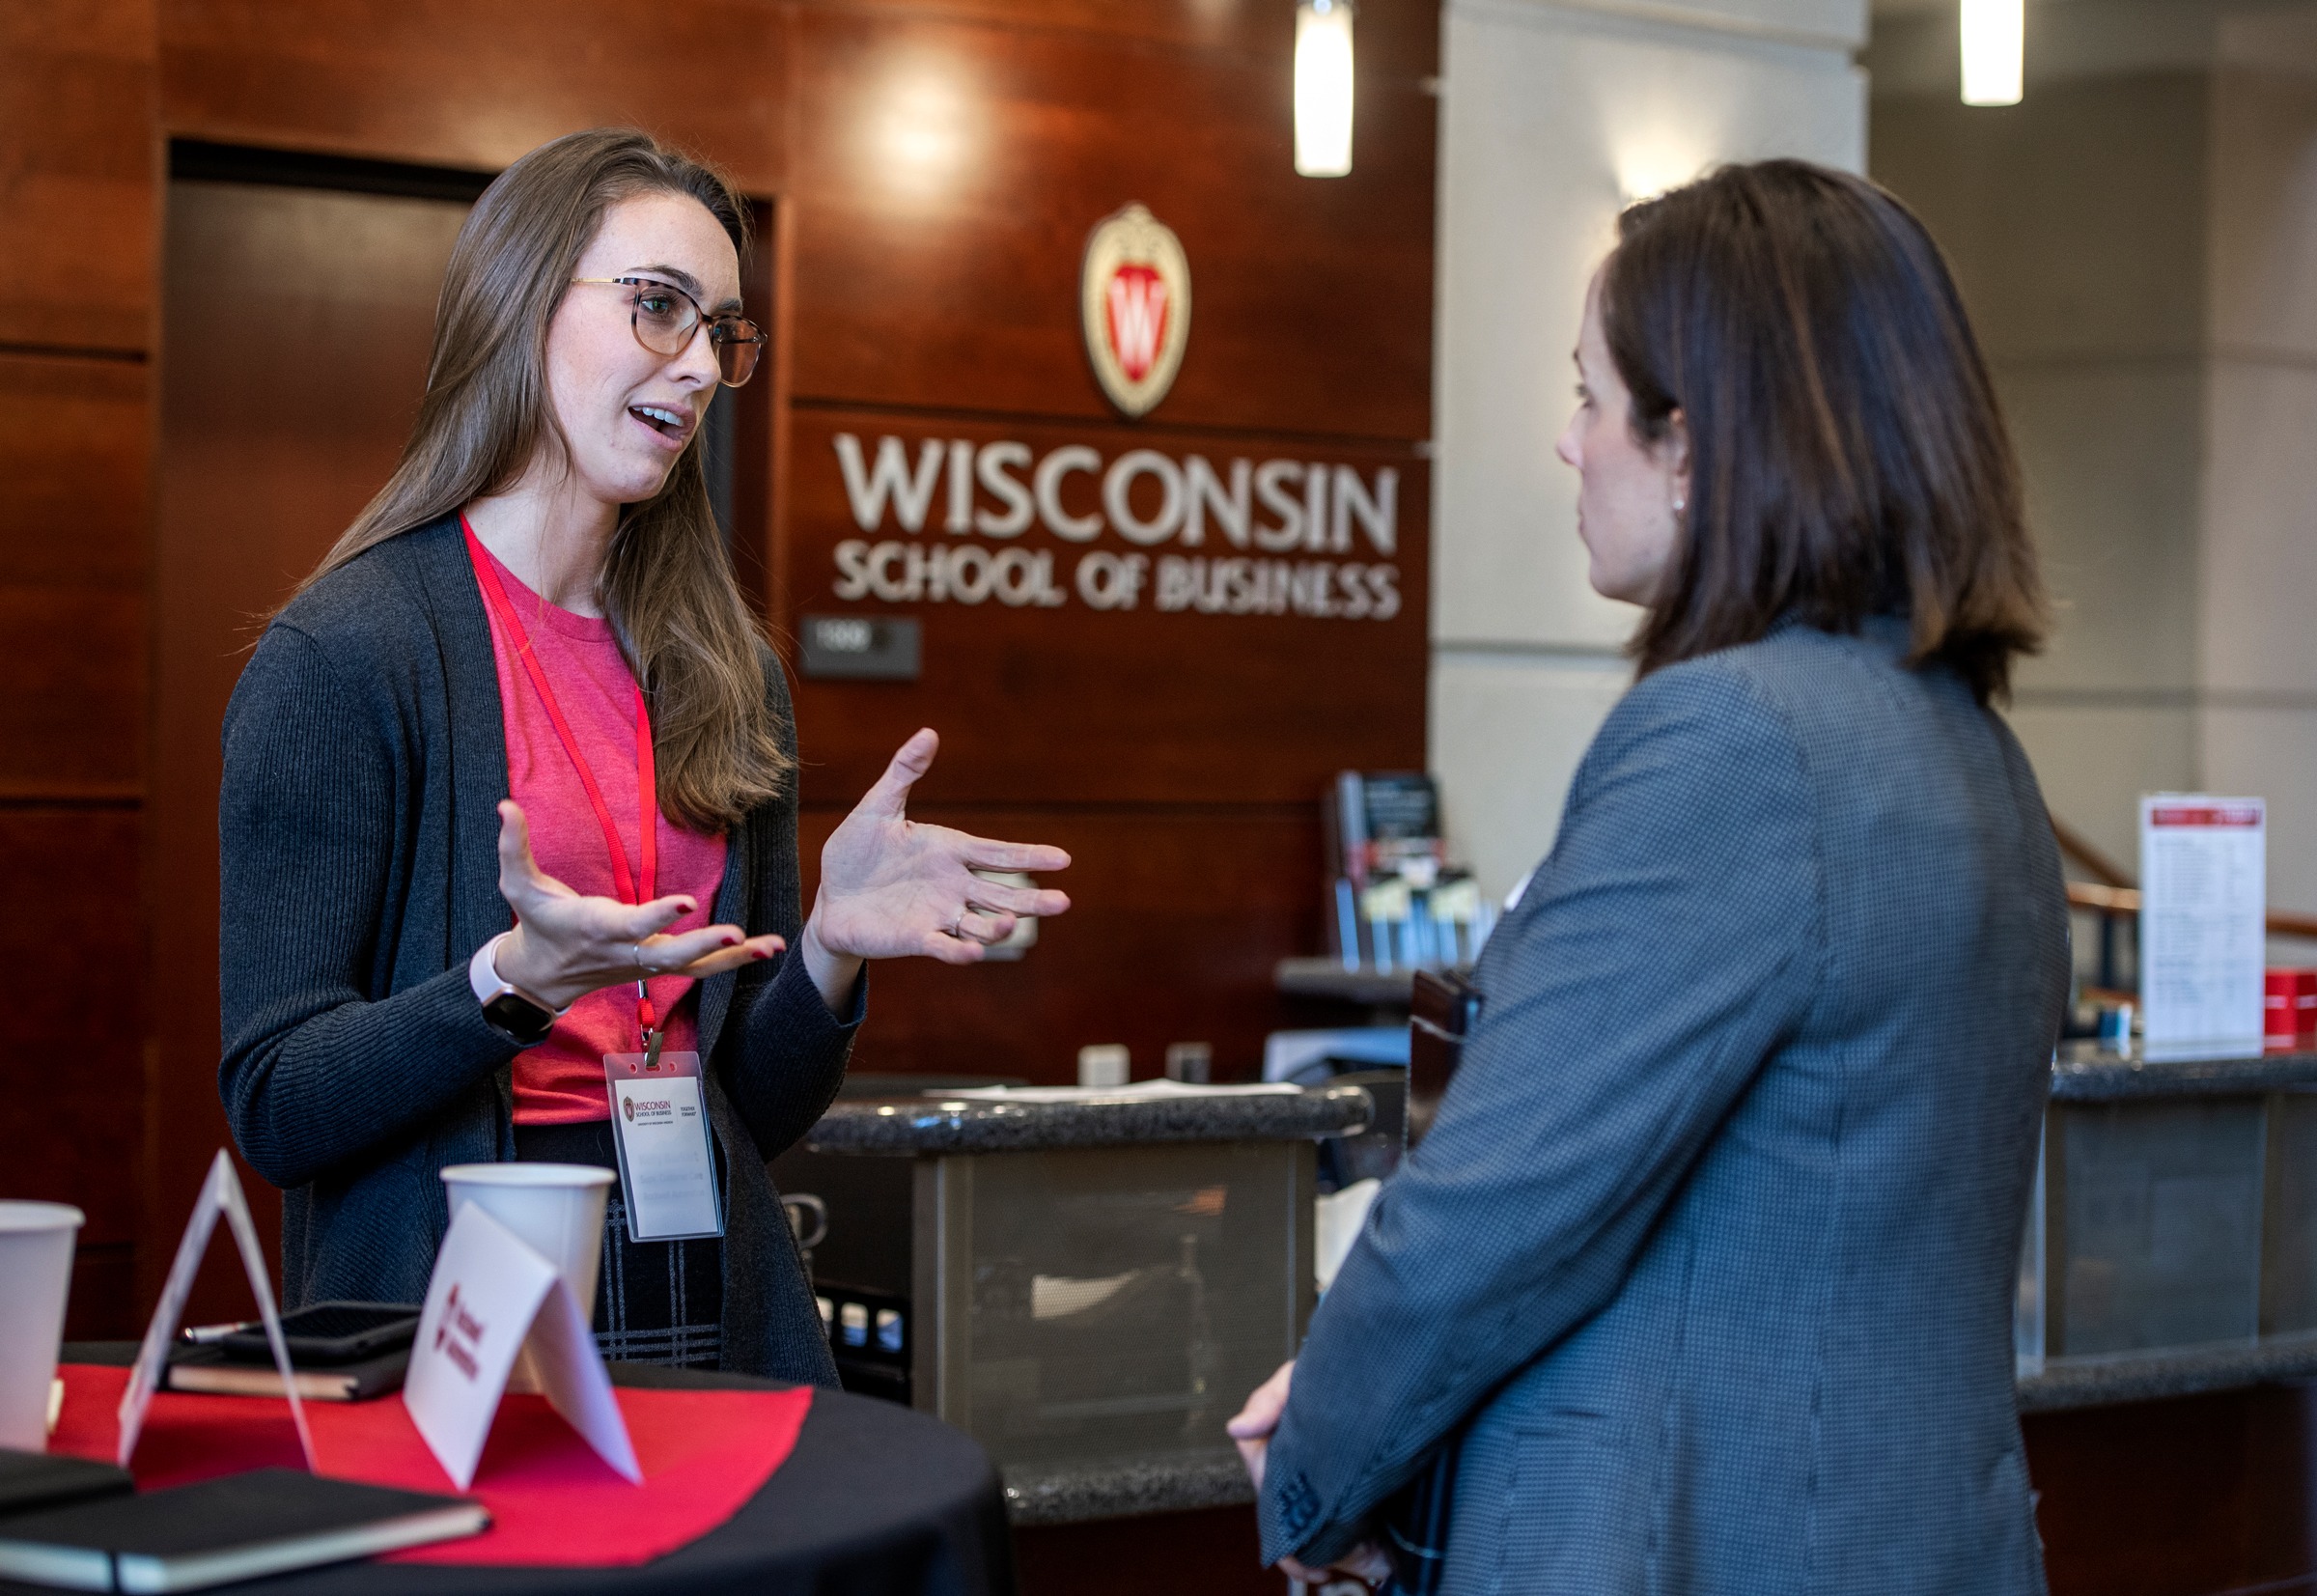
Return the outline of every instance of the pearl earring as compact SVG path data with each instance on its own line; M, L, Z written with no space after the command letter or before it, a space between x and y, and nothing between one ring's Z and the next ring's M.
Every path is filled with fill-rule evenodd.
M1671 508L1674 515L1678 517L1686 511L1686 497L1677 493L1672 499Z

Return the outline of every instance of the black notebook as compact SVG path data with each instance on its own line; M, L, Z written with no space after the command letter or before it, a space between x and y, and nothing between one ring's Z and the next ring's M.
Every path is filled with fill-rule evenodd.
M0 1448L0 1516L39 1508L59 1506L88 1498L128 1494L134 1487L128 1472L107 1464L71 1457Z
M482 1503L470 1499L381 1488L284 1470L261 1470L191 1485L0 1518L0 1576L73 1590L154 1593L192 1590L478 1533L491 1522Z
M225 1349L212 1345L173 1347L166 1368L163 1386L173 1391L243 1396L282 1396L282 1378L271 1361L256 1365L234 1357ZM309 1401L361 1401L388 1394L403 1387L410 1350L405 1345L356 1362L325 1366L293 1362L293 1372L301 1399Z

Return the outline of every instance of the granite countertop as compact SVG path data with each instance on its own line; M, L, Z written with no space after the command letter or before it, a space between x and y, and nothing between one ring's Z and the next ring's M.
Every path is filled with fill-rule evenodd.
M2317 1084L2317 1050L2249 1052L2237 1056L2162 1060L2149 1059L2138 1042L2125 1053L2088 1042L2062 1045L2052 1068L2051 1098L2057 1103L2108 1102L2152 1098L2247 1094Z
M1236 1449L1221 1449L1120 1462L1008 1467L1002 1472L1009 1516L1016 1526L1038 1526L1251 1503L1255 1495Z
M2024 1414L2135 1402L2317 1378L2317 1334L2301 1334L2249 1344L2241 1342L2052 1359L2039 1370L2023 1370L2018 1383L2020 1410Z
M806 1145L817 1153L918 1154L1017 1152L1173 1142L1314 1139L1354 1134L1366 1127L1374 1106L1362 1088L1338 1085L1288 1094L1103 1100L1067 1103L1012 1102L935 1095L887 1099L842 1099L807 1133Z
M2020 1412L2033 1414L2121 1404L2317 1378L2317 1333L2267 1341L2058 1359L2020 1376L2017 1386ZM1220 1450L1126 1462L1007 1468L1003 1472L1007 1503L1015 1525L1034 1526L1231 1505L1252 1501L1253 1492L1234 1451Z

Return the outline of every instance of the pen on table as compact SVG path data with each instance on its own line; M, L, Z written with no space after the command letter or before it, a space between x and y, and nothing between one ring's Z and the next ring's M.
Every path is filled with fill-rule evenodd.
M247 1321L184 1327L181 1332L182 1340L195 1344L208 1344L220 1341L231 1335L258 1329L260 1324L255 1321Z

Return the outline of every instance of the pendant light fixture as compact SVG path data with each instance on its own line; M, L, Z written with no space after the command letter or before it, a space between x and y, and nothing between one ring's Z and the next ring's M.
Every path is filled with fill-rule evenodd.
M1341 177L1351 172L1354 95L1353 7L1350 0L1303 0L1298 7L1294 69L1295 161L1297 173L1308 177Z
M1961 97L1966 105L1984 106L2018 104L2023 98L2024 0L1960 0Z

